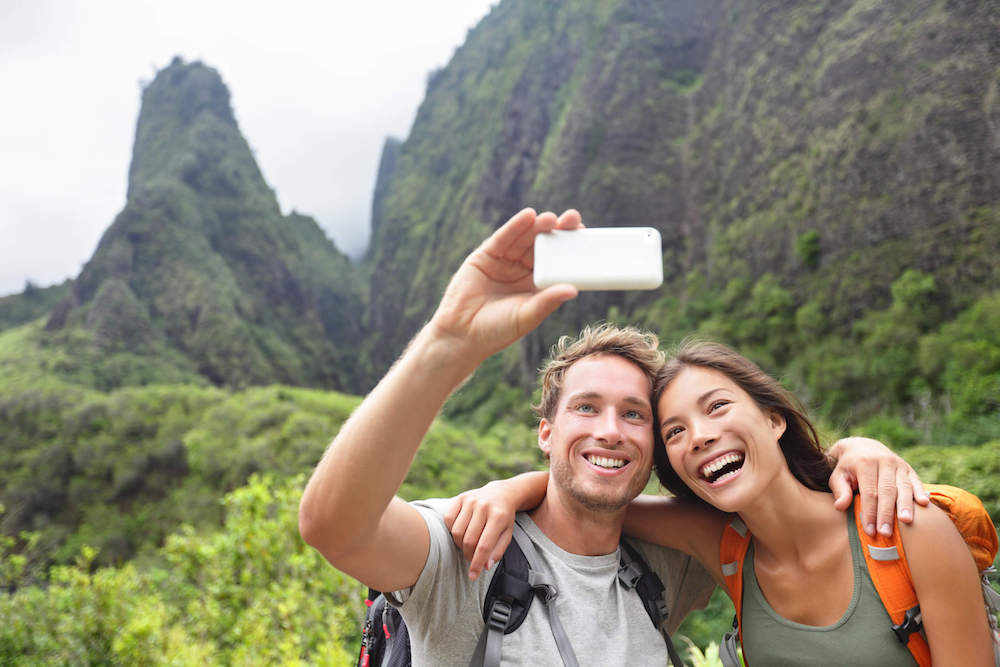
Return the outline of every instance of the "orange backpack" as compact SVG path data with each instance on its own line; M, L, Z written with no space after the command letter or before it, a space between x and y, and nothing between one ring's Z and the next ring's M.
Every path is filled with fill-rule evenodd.
M897 527L890 538L880 535L871 538L862 528L860 502L855 502L855 518L869 573L876 589L892 621L892 629L901 642L905 644L919 665L925 667L931 665L929 648L921 630L922 626L919 606ZM1000 666L1000 633L996 614L1000 611L1000 595L991 588L987 576L993 569L992 565L998 550L997 531L978 496L958 488L944 485L925 485L932 502L947 513L965 540L982 575L983 592L994 643L995 663ZM734 631L727 634L720 650L724 657L724 664L736 664L736 632L742 645L742 629L738 621L742 612L743 562L752 537L745 524L736 516L724 530L720 546L720 561L726 585L735 605Z

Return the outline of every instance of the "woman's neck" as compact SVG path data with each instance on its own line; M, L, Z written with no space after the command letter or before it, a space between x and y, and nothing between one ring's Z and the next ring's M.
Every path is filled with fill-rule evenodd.
M844 523L844 515L834 507L832 494L826 492L811 490L802 484L786 469L752 504L738 513L753 535L757 557L782 561L786 558L803 559L818 545L822 544L824 536L829 535L829 531Z

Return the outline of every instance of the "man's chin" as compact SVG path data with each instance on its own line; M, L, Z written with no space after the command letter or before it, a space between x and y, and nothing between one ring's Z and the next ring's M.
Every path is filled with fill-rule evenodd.
M645 480L632 479L627 481L620 478L618 485L609 480L599 483L572 475L565 465L550 464L550 471L556 484L566 495L586 510L605 513L611 513L623 511L631 500L638 496L648 481L648 474Z
M583 496L577 499L584 508L593 512L614 513L624 510L627 506L630 499L622 498L607 498Z
M602 490L592 490L570 487L569 492L574 500L586 509L595 512L616 512L623 511L631 500L638 495L638 492L633 493L631 489L621 489L616 491Z

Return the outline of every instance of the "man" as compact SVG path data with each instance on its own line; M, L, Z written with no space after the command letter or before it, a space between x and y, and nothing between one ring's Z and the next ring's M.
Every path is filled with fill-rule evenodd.
M409 628L414 665L467 665L484 626L481 610L491 575L469 580L461 552L452 543L440 503L408 504L395 497L426 431L452 391L489 356L524 336L577 291L567 284L537 290L532 283L533 242L537 233L581 227L579 213L571 210L561 216L525 209L509 220L465 260L448 285L437 311L378 385L343 426L306 486L300 510L300 532L335 567L377 590L390 591ZM551 461L548 492L541 505L521 522L561 592L554 605L581 664L667 665L666 650L636 594L617 585L618 548L626 503L642 489L651 471L653 439L651 392L657 357L655 338L631 332L634 354L596 346L564 367L552 415L539 423L539 445ZM673 628L690 609L703 605L714 585L707 573L683 554L645 544L640 549L666 586ZM504 664L562 664L542 605L534 604L523 625L503 641ZM908 470L900 464L898 485L910 503ZM862 456L853 469L860 474L881 464Z

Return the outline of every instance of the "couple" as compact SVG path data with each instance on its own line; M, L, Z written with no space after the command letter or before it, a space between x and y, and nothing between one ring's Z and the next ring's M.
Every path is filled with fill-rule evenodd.
M572 210L559 217L526 209L513 217L466 259L451 281L434 316L338 433L307 485L300 509L300 531L338 569L379 590L390 591L410 630L414 665L467 664L483 628L481 608L491 575L472 577L446 523L447 502L406 503L395 497L423 437L448 396L484 359L524 336L577 291L564 284L537 291L532 284L532 247L537 233L580 227L580 216ZM628 504L645 485L657 455L654 440L653 383L661 368L654 336L602 328L601 333L628 339L607 344L586 336L555 359L547 370L538 443L551 463L541 502L521 522L562 592L555 605L581 664L667 665L667 651L636 595L617 586L618 547ZM848 481L858 479L867 525L889 527L895 502L903 521L913 516L912 492L925 496L908 466L883 448L864 442L838 443L839 467L829 480L841 509L846 509L853 494ZM697 518L669 526L676 550L638 542L643 555L666 586L673 630L687 612L704 604L717 581L710 555L700 553L700 538L680 533L688 525L697 529ZM505 664L561 664L542 605L533 605L522 627L503 641ZM687 402L701 400L685 393L672 408L667 453L676 469L699 476L684 451L699 451L693 441L701 428ZM725 502L724 509L741 509L750 492L718 480L709 500ZM478 534L489 515L469 503L453 508L451 517ZM751 427L764 436L770 415L763 413ZM663 541L652 521L645 537ZM795 526L780 534L794 547ZM899 486L899 500L885 488ZM833 495L823 498L832 509Z

